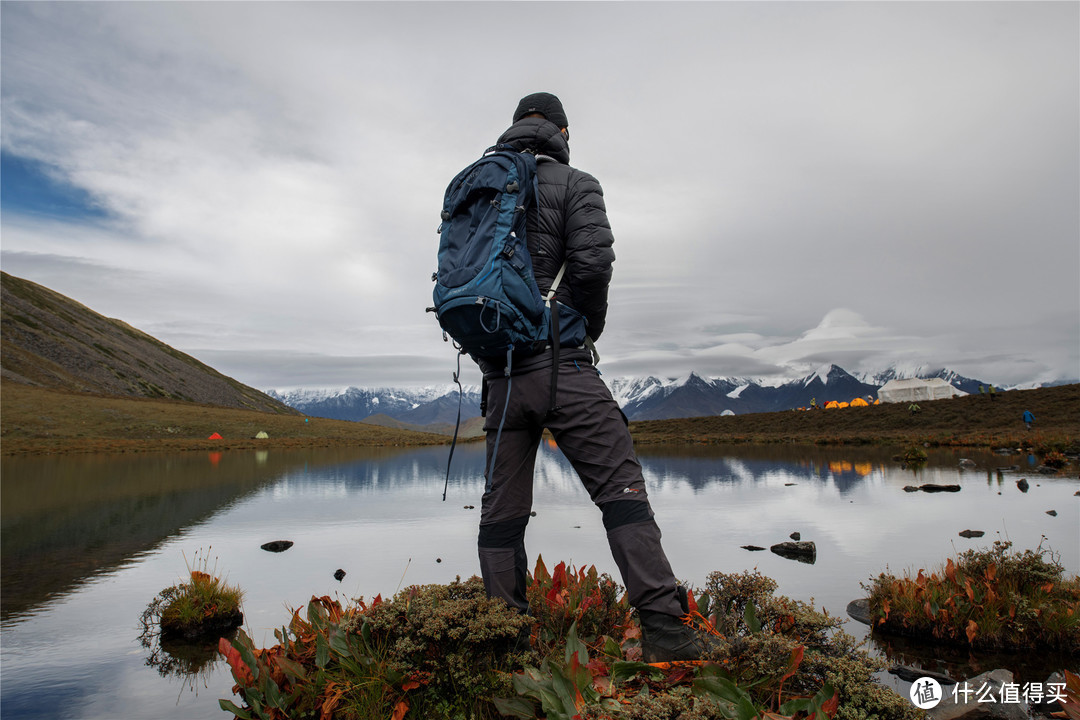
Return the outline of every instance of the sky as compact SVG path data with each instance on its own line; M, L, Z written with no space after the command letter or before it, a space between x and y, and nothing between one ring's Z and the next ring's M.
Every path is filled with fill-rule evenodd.
M724 376L780 382L834 363L856 374L894 365L942 367L1002 386L1080 378L1080 11L1078 2L96 2L5 2L0 5L0 264L5 272L43 284L109 317L118 318L258 389L417 386L451 382L456 356L429 313L443 191L450 179L508 128L519 97L542 90L561 97L569 120L572 164L597 177L604 189L616 252L607 326L598 344L604 376ZM462 381L480 381L466 358Z

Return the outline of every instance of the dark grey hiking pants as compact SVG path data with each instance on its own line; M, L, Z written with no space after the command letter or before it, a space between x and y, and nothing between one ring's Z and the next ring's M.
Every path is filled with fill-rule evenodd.
M580 478L594 503L601 509L610 548L633 606L677 616L683 613L676 593L676 580L661 546L661 534L650 507L642 474L623 413L591 363L581 359L566 359L561 363L557 387L557 412L550 414L551 367L513 376L509 401L493 470L489 474L483 499L478 543L481 572L489 595L502 598L524 612L528 609L526 594L527 557L523 540L532 507L535 458L544 428L548 429ZM498 428L507 400L507 377L493 377L488 380L487 441L487 467L490 468Z

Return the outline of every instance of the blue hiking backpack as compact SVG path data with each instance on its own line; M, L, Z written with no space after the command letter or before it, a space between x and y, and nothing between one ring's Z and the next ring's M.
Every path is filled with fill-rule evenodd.
M438 269L432 278L436 283L433 293L434 311L441 327L462 351L476 357L494 357L531 352L542 348L549 338L550 308L536 285L526 239L526 214L537 198L536 156L497 146L460 172L450 183L445 193L439 230Z
M441 217L437 272L433 276L433 310L446 336L452 338L458 350L459 371L461 354L490 358L506 357L507 401L510 395L513 355L541 352L551 340L557 362L560 342L559 305L552 300L567 266L562 265L546 297L542 297L534 277L526 236L527 211L537 200L536 155L496 145L458 174L446 189ZM459 387L458 418L449 456L443 494L445 502L451 464L460 424L462 390L458 371L452 376ZM490 486L508 403L504 405L487 474ZM557 370L552 377L551 405L555 409ZM486 411L486 383L480 410ZM584 322L579 320L583 335Z

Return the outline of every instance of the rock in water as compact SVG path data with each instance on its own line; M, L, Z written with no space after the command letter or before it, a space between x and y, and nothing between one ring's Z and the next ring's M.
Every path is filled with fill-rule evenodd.
M786 542L777 544L770 547L771 552L786 558L813 565L816 561L816 545L812 542Z
M1022 478L1016 483L1021 492L1027 492L1029 488L1029 484L1026 479Z
M870 610L868 598L862 598L851 601L847 606L846 611L851 618L866 625L872 625L872 618Z
M801 540L801 534L797 531L793 532L789 535L790 539L797 542Z
M281 540L276 540L261 545L261 549L271 552L279 553L285 551L294 545L293 541Z
M984 531L967 529L959 532L959 536L966 538L974 538L981 537L985 534Z
M760 546L752 545L745 545L740 548L750 551L762 551L766 549Z
M344 578L346 574L345 570L338 568L334 573L333 577L340 582Z

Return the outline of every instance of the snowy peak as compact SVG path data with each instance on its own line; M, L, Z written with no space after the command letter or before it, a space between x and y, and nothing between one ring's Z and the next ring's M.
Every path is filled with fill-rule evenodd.
M949 369L916 364L894 365L881 370L853 375L835 364L825 364L806 376L785 381L768 381L743 378L709 377L693 372L681 378L648 376L605 379L615 400L630 420L660 419L780 411L809 406L813 400L820 406L831 400L848 401L857 397L875 397L879 388L891 379L940 378L968 394L979 393L979 386L989 383L964 377ZM267 391L269 395L311 416L358 421L376 414L386 415L402 422L418 425L437 423L453 424L457 415L458 391L455 384L412 389L388 388L303 389L284 391ZM462 419L479 417L480 387L465 387L462 402Z

